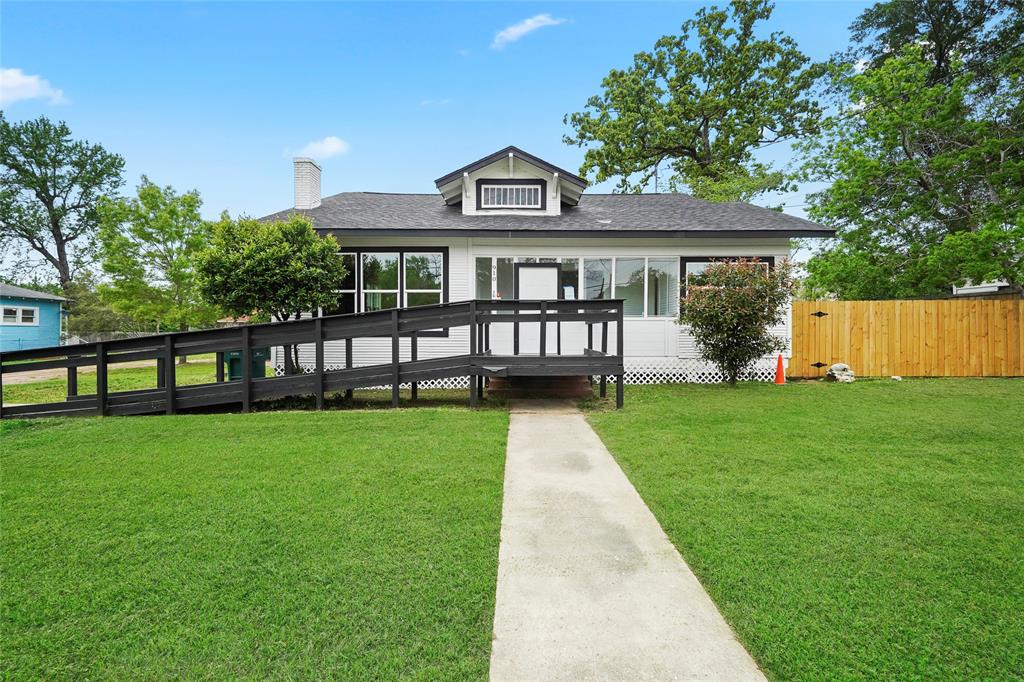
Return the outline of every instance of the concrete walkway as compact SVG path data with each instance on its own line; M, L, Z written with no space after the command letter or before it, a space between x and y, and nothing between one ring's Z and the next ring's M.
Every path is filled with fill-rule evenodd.
M765 679L596 434L573 406L525 401L513 404L507 454L491 673L491 680L761 680Z

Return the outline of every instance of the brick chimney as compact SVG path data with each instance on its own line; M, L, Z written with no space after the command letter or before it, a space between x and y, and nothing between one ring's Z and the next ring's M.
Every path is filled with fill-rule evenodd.
M312 158L297 157L293 159L294 169L294 208L299 209L311 209L321 206L321 167Z

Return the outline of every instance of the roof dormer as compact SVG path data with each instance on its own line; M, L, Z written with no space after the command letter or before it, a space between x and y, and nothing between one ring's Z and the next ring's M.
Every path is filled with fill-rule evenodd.
M546 162L513 146L510 146L439 178L434 182L447 205L461 204L463 215L520 215L524 214L559 215L563 206L577 206L587 183L578 176Z

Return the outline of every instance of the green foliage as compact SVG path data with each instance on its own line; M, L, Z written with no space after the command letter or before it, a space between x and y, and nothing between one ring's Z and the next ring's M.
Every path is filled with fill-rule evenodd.
M667 163L672 173L668 184L673 191L685 185L694 195L716 201L745 200L764 192L788 188L786 175L752 159L756 147L813 131L822 112L809 93L824 67L810 63L791 38L776 32L763 39L755 35L755 25L770 18L773 6L766 0L732 0L729 11L712 7L698 9L696 18L683 23L679 35L663 36L651 52L636 53L631 68L611 71L602 81L603 94L590 97L585 110L564 117L575 133L564 137L566 144L599 146L588 148L580 172L601 181L617 177L619 191L641 192L654 176L659 165Z
M160 188L143 176L136 198L105 200L99 206L100 225L99 236L103 269L111 282L100 286L101 297L118 311L128 315L135 321L155 327L160 330L175 331L213 326L219 316L218 309L201 299L195 268L196 255L208 246L210 227L200 216L201 199L196 191L179 195L170 187Z
M88 271L82 271L77 274L75 279L66 286L68 317L67 330L70 335L79 335L97 332L156 332L154 326L140 323L123 313L117 311L108 303L102 300L99 294L97 281L95 275Z
M66 291L77 270L93 261L96 253L97 206L101 197L113 194L122 184L123 158L104 150L102 146L72 139L70 130L64 122L55 124L44 117L19 123L10 123L0 111L0 245L23 274L29 273L40 258L54 268L60 284Z
M735 386L739 375L754 362L770 353L786 349L786 341L771 334L770 328L785 321L786 307L794 291L792 267L786 260L767 272L764 264L756 259L739 259L735 261L711 263L699 278L692 278L680 306L680 322L690 327L702 357L720 368L726 375L730 384Z
M1018 285L1024 282L1024 83L1024 51L1019 40L1024 14L1003 2L893 0L870 8L853 26L855 39L869 41L859 52L870 58L866 70L835 70L832 86L842 99L841 112L825 121L821 133L802 143L804 179L830 182L831 187L810 197L810 217L837 229L837 240L827 244L808 262L808 289L813 295L857 299L898 298L948 294L951 285L1001 279Z
M318 237L307 217L296 214L283 221L263 222L247 218L232 220L225 216L214 226L210 247L198 255L201 292L208 302L238 317L255 313L270 316L277 320L298 319L302 313L335 306L338 300L337 287L347 273L334 236Z

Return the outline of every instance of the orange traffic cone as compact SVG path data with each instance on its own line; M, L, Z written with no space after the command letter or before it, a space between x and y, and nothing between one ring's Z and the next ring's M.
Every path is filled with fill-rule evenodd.
M783 358L780 352L778 356L774 382L777 385L781 385L785 384L785 373L783 363Z

